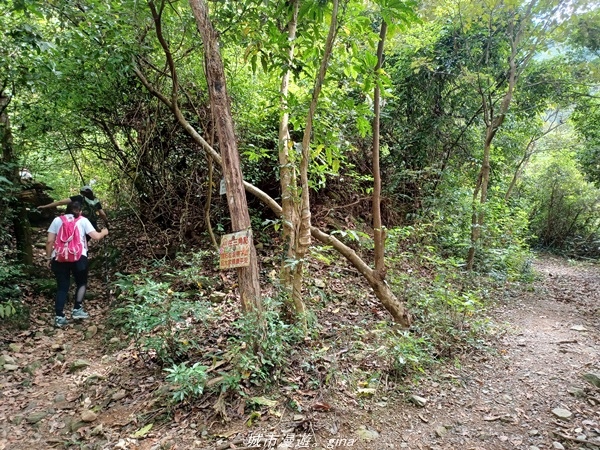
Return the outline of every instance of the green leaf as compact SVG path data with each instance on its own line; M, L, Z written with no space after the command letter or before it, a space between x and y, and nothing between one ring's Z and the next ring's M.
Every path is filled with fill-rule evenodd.
M358 116L356 120L356 125L358 130L360 134L363 138L369 133L371 129L371 125L369 121L364 117L362 116Z
M147 435L150 431L154 425L151 423L135 432L132 437L135 438L142 438Z
M364 55L364 59L367 67L375 67L377 63L377 56L373 54L369 53L367 53Z
M261 53L261 58L260 60L262 68L265 73L268 72L268 56L263 53Z
M332 168L333 172L337 173L339 171L340 165L340 160L338 159L334 159L332 163Z
M323 150L324 146L323 144L319 144L319 146L318 144L313 152L312 157L314 159L316 159L318 157L322 150Z
M265 397L252 397L250 400L254 403L260 405L266 406L271 408L276 406L278 403L277 401L268 399Z

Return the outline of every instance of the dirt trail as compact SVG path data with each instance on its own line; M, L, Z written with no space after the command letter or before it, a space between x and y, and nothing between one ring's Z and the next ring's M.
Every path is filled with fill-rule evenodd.
M459 449L487 450L502 449L529 449L594 448L600 447L600 391L581 377L588 372L600 375L600 318L598 311L600 300L600 270L598 266L571 265L565 260L545 257L537 261L535 267L540 276L533 291L505 300L495 313L495 320L506 327L506 332L497 342L497 356L481 357L474 361L463 361L460 366L438 375L437 379L422 384L416 393L427 400L426 406L419 408L400 404L377 410L369 426L380 434L362 448L371 449L397 448L442 450ZM562 419L556 416L557 408L568 411L570 418Z
M286 416L264 425L262 434L272 433L290 438L291 448L416 449L462 450L600 448L600 391L581 377L588 373L600 374L600 318L598 312L600 297L600 267L578 264L552 258L542 258L535 264L540 277L532 291L502 299L493 317L501 330L495 346L498 353L465 358L431 376L412 393L423 398L424 407L378 395L371 401L360 403L334 398L328 399L333 407L330 411L313 413L310 427L303 433L287 431ZM144 425L135 421L144 413L147 420L154 412L141 393L157 384L151 373L135 376L125 349L112 351L101 324L106 311L101 298L87 303L94 321L55 332L49 330L50 310L32 312L40 318L29 331L12 336L12 345L3 344L0 374L0 450L41 450L49 448L106 449L213 449L229 442L238 442L232 448L248 448L250 443L250 431L241 427L244 443L230 435L219 442L203 439L200 422L176 415L173 424L148 432L144 440L131 436Z

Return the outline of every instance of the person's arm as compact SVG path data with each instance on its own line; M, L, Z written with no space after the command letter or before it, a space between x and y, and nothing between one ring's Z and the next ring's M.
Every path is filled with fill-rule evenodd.
M48 264L51 264L52 257L51 257L56 237L55 233L48 232L47 236L46 251L46 257Z
M106 227L99 232L96 231L94 227L91 223L87 217L83 217L80 219L83 226L85 234L86 234L95 240L101 240L104 236L108 235L108 230Z
M100 232L98 232L94 230L87 233L92 239L99 240L108 235L108 230L107 228L103 228Z
M105 225L108 229L109 224L108 222L108 218L106 214L103 209L99 209L98 212L98 213L100 217L104 222Z
M64 199L57 201L51 203L46 205L42 205L37 207L39 209L45 209L69 204L71 201L70 197L66 199Z

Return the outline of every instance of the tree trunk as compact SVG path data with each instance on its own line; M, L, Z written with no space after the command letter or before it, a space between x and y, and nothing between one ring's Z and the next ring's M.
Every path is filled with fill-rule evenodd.
M213 163L214 165L212 158L207 154L208 173L207 192L207 198L204 206L205 220L205 224L210 237L212 243L216 250L220 249L219 248L212 226L210 218L211 204L212 200L213 180Z
M2 149L2 161L8 166L7 177L12 184L12 188L16 190L20 188L20 182L19 169L14 154L12 144L12 134L7 109L11 99L0 90L0 146ZM28 218L26 206L22 201L16 200L12 205L14 212L12 219L17 249L19 254L20 261L24 264L30 266L33 264L33 249L30 224Z
M308 168L310 160L310 145L313 123L319 96L324 82L327 69L332 52L338 26L337 17L339 4L339 0L333 0L333 4L330 27L320 67L314 84L313 91L305 126L302 143L302 156L300 164L301 198L299 214L299 224L298 231L295 237L295 254L293 288L293 296L295 304L302 297L302 284L304 261L311 242L310 190L308 176Z
M209 17L207 3L203 0L189 0L204 46L204 54L205 68L211 108L216 129L226 185L228 203L234 232L250 229L251 225L245 192L232 116L223 65L218 45L218 37ZM250 266L237 269L242 307L245 313L256 313L261 324L263 307L261 300L258 265L255 247L251 239L250 246Z
M281 115L279 129L279 164L282 208L283 238L287 245L286 257L281 266L280 275L281 285L286 295L286 302L291 302L296 316L301 320L303 328L307 330L306 315L306 308L301 296L294 295L293 283L294 279L293 265L289 262L297 260L296 250L296 237L299 225L296 167L296 162L294 156L293 144L289 132L289 115L287 101L291 71L289 67L283 75L280 88L281 100ZM292 11L292 15L288 24L288 41L290 45L288 56L288 61L292 62L294 54L294 43L296 35L298 13L299 9L299 0L293 0L290 4Z
M487 201L487 192L489 183L490 171L490 153L493 140L499 129L503 123L511 103L518 75L517 61L518 43L520 39L520 30L515 37L511 36L511 53L509 57L508 87L503 96L497 115L494 116L493 102L490 94L490 101L486 102L485 94L482 91L482 109L487 126L483 150L483 155L481 167L473 196L470 247L467 255L466 266L466 270L472 270L474 265L474 259L477 246L482 234L482 228L485 221L484 206ZM514 32L514 24L511 23L509 27L510 32Z
M384 257L385 245L385 234L382 223L381 214L381 183L380 160L380 86L378 78L383 62L383 52L387 28L387 22L383 20L381 26L377 54L377 63L375 69L374 108L373 131L373 143L372 168L374 179L374 186L372 200L372 207L374 236L375 270L381 280L385 279L386 270Z
M494 136L490 136L485 142L482 164L473 197L472 206L471 243L467 257L467 261L466 266L467 270L472 270L474 263L474 258L476 250L476 246L481 236L484 223L484 213L483 208L487 200L487 191L489 182L490 168L490 156L491 142ZM487 134L491 131L488 126Z

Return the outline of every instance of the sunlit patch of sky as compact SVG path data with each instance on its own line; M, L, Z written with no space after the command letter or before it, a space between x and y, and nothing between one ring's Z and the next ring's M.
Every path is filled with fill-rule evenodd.
M600 1L576 0L568 0L562 3L552 18L553 21L554 19L557 23L561 23L570 18L575 14L584 14L600 9Z
M568 0L563 2L551 18L551 20L559 24L569 20L573 15L586 14L600 9L600 1L574 0ZM536 60L541 61L553 58L572 51L572 47L556 41L554 45L550 45L546 50L535 55ZM598 56L585 49L579 49L580 57L590 60ZM540 24L544 19L539 19Z

